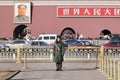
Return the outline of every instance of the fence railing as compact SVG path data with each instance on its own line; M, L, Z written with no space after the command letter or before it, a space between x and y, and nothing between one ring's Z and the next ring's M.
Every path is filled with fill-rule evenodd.
M84 59L89 60L95 60L96 58L96 56L97 58L100 52L100 47L79 47L70 49L70 47L67 48L69 49L67 49L65 54L65 58L70 59L77 59L86 60Z
M34 59L38 60L39 59L48 59L48 60L53 58L52 54L53 52L52 48L47 48L49 47L43 48L35 48L31 47L33 48L26 48L20 49L20 54L22 59L25 52L27 54L27 58L28 60L30 59L34 60ZM88 59L95 59L97 54L98 56L100 51L96 48L95 49L91 48L91 49L86 48L82 49L84 48L80 49L76 49L72 51L66 50L65 55L64 54L65 59L75 60L79 60L80 58L80 60L85 59L83 60ZM5 49L0 48L0 59L3 60L15 60L17 56L17 48L15 49L3 48ZM96 45L99 45L109 42L109 40L87 40ZM11 40L7 41L5 41L1 40L0 43L7 43L11 42Z
M117 57L117 59L115 54L113 51L112 55L115 55L115 57L111 56L108 56L108 52L106 56L106 54L104 50L105 50L102 46L101 49L100 60L99 64L100 63L99 67L102 72L110 79L116 80L120 80L120 58ZM115 51L117 50L112 50Z
M21 59L25 58L24 57L24 54L28 55L27 56L27 60L41 60L41 59L45 60L49 60L53 59L53 48L51 47L33 48L34 47L30 48L21 48L20 47L19 52L17 48L11 49L10 48L0 49L0 59L3 60L14 60L18 57L17 56L18 51L20 54ZM67 49L66 48L65 54L64 56L65 60L89 60L87 59L91 60L95 60L97 55L99 55L100 51L97 49L85 48L87 49L83 48L85 49L82 49L70 51Z
M29 59L33 60L44 59L48 60L46 59L51 59L51 55L53 54L53 49L54 48L50 47L45 48L47 47L42 48L44 47L40 48L18 48L20 49L16 48L10 48L0 49L0 59L3 60L15 60L17 57L18 53L19 53L22 60L24 58L24 54L28 55L27 56L28 61Z
M65 60L96 60L96 57L100 56L100 47L95 47L97 48L93 47L95 48L89 47L85 47L87 48L83 47L83 48L81 47L82 48L72 50L66 49L65 54L64 56ZM53 59L53 47L42 47L36 48L32 47L30 48L20 48L20 56L23 60L24 54L24 52L27 56L27 60L49 60ZM18 51L17 48L13 49L7 48L4 49L0 48L0 60L16 60ZM120 51L119 49L115 50L111 50L110 48L111 51L109 51L109 49L108 50L104 50L104 55L110 58L120 58Z

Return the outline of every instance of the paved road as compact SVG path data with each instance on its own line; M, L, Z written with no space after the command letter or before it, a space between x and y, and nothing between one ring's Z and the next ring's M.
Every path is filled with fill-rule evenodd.
M24 70L23 68L23 64L9 63L0 63L0 70L20 70L22 71L10 80L107 80L107 77L98 70L95 67L95 63L69 63L65 62L64 64L63 62L63 71L57 71L56 73L55 68L55 64L53 63L29 63L27 64L28 68L29 69Z

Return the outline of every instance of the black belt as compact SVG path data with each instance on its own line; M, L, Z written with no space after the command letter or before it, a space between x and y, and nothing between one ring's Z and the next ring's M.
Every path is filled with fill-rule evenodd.
M62 50L57 48L54 50L58 51Z

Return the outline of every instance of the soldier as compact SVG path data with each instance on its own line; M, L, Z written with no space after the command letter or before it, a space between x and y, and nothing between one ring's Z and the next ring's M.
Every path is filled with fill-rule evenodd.
M56 71L62 71L62 62L65 60L63 59L64 53L64 45L63 44L60 36L57 36L56 42L55 42L54 46L54 50L53 54L54 58L53 60L56 64L56 68L57 66Z

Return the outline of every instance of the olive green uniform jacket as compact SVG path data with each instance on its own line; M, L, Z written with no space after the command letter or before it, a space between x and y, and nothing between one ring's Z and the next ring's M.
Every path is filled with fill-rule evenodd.
M62 63L64 61L63 56L64 56L64 46L62 42L58 42L54 44L54 48L53 48L53 56L54 56L53 61L57 63ZM59 47L59 50L58 50ZM55 44L57 44L55 45ZM57 46L56 46L57 45Z

